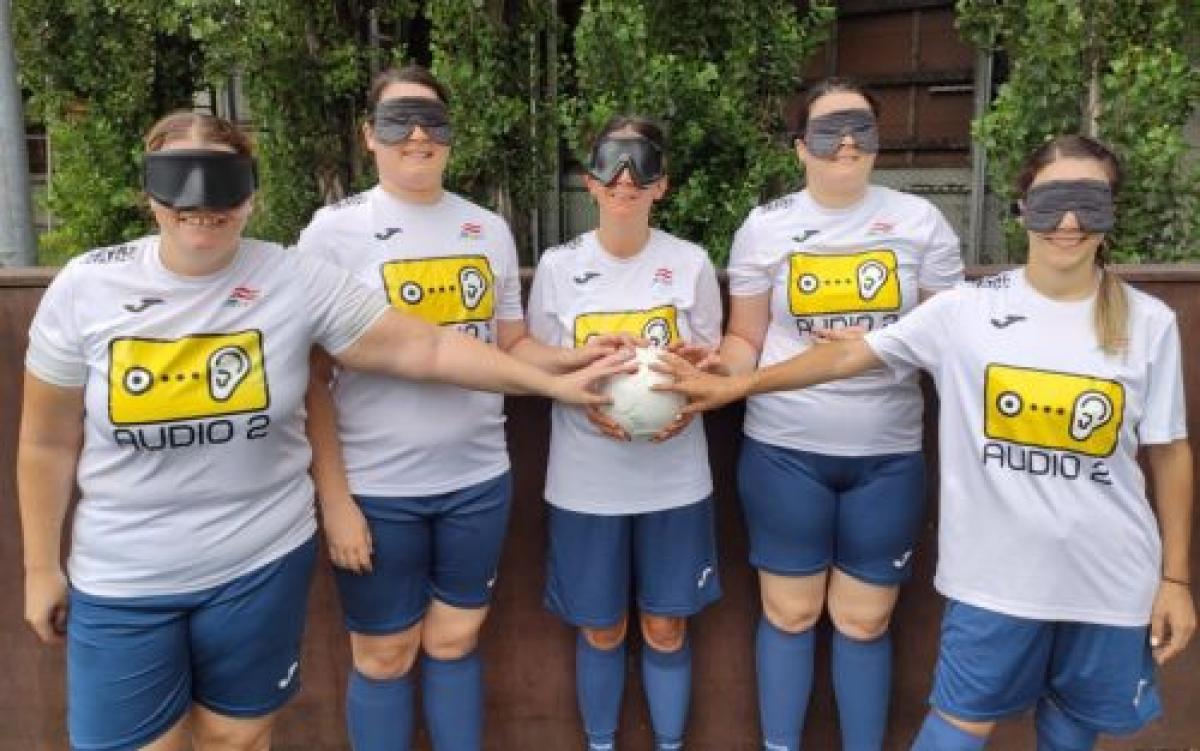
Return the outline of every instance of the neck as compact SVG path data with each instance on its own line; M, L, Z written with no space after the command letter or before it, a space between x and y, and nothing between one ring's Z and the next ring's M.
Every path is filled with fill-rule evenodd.
M809 183L806 187L811 198L821 207L831 209L844 209L860 203L866 196L868 186L864 184L851 190L834 190L818 184Z
M176 245L167 235L160 235L159 246L159 255L164 268L173 273L182 276L202 277L217 273L230 265L236 256L240 239L229 248L196 253Z
M443 196L444 190L441 184L437 184L428 188L407 188L382 178L380 184L387 193L402 202L429 205L437 203Z
M629 258L634 256L644 248L650 238L650 229L647 222L624 222L606 221L602 216L597 231L597 238L604 250L610 254L619 258Z
M1073 301L1085 299L1093 294L1096 290L1100 275L1098 267L1093 263L1082 264L1069 269L1057 269L1038 262L1034 256L1025 266L1025 276L1028 283L1038 292L1048 298L1061 301Z

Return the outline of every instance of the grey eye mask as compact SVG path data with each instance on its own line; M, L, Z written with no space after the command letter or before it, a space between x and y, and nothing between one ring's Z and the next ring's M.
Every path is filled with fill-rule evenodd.
M440 144L446 145L450 143L452 133L447 109L444 103L435 99L419 97L400 97L381 101L375 108L373 125L376 138L381 142L389 145L401 142L411 137L416 127L420 126L430 139Z
M844 135L850 135L860 151L868 153L879 152L879 134L877 122L872 112L868 109L850 109L836 111L808 120L803 138L807 149L816 156L823 158L830 158L834 156L841 144Z
M1095 233L1109 232L1115 225L1114 202L1110 187L1106 182L1095 180L1075 180L1071 181L1053 181L1040 184L1029 190L1025 198L1024 223L1027 229L1037 232L1051 232L1058 228L1067 212L1073 212L1082 230Z

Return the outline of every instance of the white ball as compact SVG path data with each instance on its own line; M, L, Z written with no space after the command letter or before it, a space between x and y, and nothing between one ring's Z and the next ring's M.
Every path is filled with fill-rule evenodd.
M635 351L635 361L639 367L636 373L619 374L609 379L605 386L605 394L611 398L611 404L603 406L602 410L619 424L634 438L650 438L658 433L675 419L686 402L686 398L677 393L651 390L652 385L669 382L671 377L652 370L649 366L657 361L660 349L639 347Z

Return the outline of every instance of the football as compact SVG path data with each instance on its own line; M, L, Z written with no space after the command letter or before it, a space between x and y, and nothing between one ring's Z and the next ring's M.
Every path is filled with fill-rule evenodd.
M646 439L653 437L674 420L686 402L686 398L677 393L652 390L650 386L670 381L670 377L652 370L650 366L658 360L659 348L641 347L635 349L635 359L638 369L635 373L619 374L609 379L605 386L605 393L613 401L601 409L624 428L633 438Z

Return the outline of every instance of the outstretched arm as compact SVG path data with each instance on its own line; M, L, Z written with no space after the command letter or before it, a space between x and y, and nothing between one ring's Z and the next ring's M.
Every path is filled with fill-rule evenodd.
M1151 643L1156 661L1163 663L1180 653L1188 644L1196 629L1196 613L1191 593L1190 566L1190 545L1192 514L1192 454L1186 438L1167 443L1147 446L1163 545L1163 571L1151 618Z

